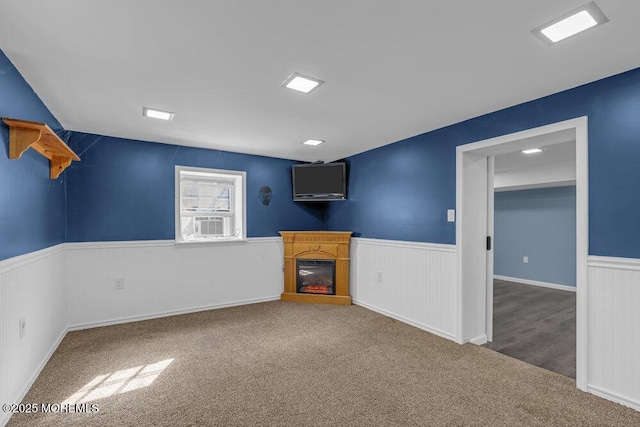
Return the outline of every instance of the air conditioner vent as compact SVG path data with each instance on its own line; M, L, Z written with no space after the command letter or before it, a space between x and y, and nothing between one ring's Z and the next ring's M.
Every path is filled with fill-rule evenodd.
M195 217L195 234L202 236L225 236L229 234L231 218L219 216L212 217Z

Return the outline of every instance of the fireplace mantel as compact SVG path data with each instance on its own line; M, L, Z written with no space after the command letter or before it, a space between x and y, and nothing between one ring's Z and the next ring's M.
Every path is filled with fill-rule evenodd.
M349 291L349 245L352 232L316 231L280 231L284 244L284 291L281 295L281 301L307 302L331 304L351 304L351 297ZM297 259L335 260L335 295L301 293L297 292Z

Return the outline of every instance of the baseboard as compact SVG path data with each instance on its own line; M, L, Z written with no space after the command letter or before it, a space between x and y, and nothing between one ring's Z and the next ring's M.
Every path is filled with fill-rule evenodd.
M43 369L66 335L69 329L65 328L53 344L47 354L45 355L40 363L21 391L15 403L19 403L23 401L24 398ZM2 414L2 418L0 420L0 427L3 427L7 424L11 417L13 413L5 413L3 410ZM10 402L2 402L3 404Z
M595 395L633 409L640 412L640 402L624 398L613 393L604 390L594 386L587 386L587 391Z
M482 334L482 335L475 337L469 340L470 343L477 345L482 345L487 343L488 342L488 338L486 334Z
M402 322L420 329L433 334L452 341L456 342L456 339L454 335L445 332L428 326L408 319L403 317L371 305L366 303L361 302L353 299L353 304L358 305L375 312Z
M68 327L68 331L74 331L100 327L116 325L126 323L148 320L172 316L192 313L244 305L266 302L280 300L280 295L275 296L224 303L196 307L185 309L154 313L146 315L126 317L107 320L105 321L73 325Z
M537 281L528 279L516 278L506 276L498 275L493 275L494 279L524 284L561 290L572 292L576 293L576 287L572 286Z

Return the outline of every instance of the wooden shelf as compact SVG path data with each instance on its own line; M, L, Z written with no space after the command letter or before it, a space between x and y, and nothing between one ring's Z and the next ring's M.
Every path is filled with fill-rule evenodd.
M18 159L27 149L31 147L50 161L50 175L51 179L55 179L70 165L73 160L80 161L79 157L51 130L47 124L15 119L3 118L3 120L10 128L9 155L10 159Z

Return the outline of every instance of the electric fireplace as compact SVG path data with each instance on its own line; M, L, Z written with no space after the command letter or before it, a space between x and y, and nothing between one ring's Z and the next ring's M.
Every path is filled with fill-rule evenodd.
M297 293L335 295L335 260L296 259L297 269L296 289Z
M299 232L282 231L284 246L284 291L281 296L282 301L325 303L334 304L351 304L351 297L349 291L349 248L351 232L333 232L329 231Z

